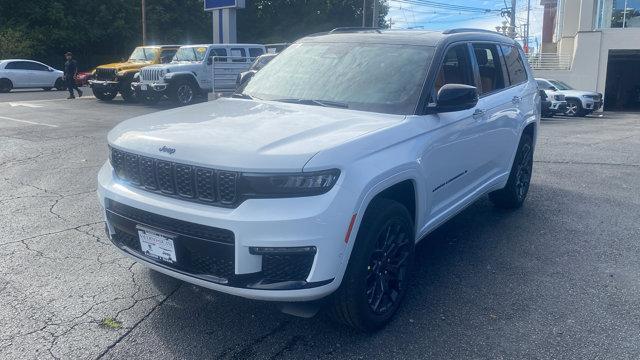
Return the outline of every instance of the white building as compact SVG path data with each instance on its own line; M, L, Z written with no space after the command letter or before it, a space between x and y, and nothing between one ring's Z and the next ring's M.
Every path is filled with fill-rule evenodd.
M541 5L545 6L543 25L543 42L540 53L531 55L531 62L536 76L561 80L578 89L599 91L605 95L605 110L640 110L640 0L541 0Z

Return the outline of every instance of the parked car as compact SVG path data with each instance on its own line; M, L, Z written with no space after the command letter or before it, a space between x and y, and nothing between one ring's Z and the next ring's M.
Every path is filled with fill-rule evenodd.
M157 271L211 289L248 298L279 302L284 312L312 316L323 304L334 318L363 331L378 330L392 318L409 288L415 243L486 193L497 207L513 209L522 206L529 189L539 119L540 96L522 50L516 41L493 32L464 29L444 31L339 29L301 39L263 68L233 97L141 116L120 123L108 135L110 157L98 174L98 191L110 239L123 253Z
M110 101L116 97L119 92L125 101L136 101L135 93L131 88L131 84L134 76L142 67L154 64L170 62L179 47L176 45L159 45L157 46L144 46L135 48L127 61L114 63L98 66L95 70L93 78L88 82L96 98L103 101Z
M551 102L548 97L544 90L539 90L539 93L541 101L540 106L541 112L541 116L544 117L552 117L554 113L552 112L551 107Z
M564 114L566 110L567 106L564 95L556 91L550 89L544 90L540 89L541 98L543 102L549 102L548 107L543 105L542 108L543 109L542 114L543 117L552 117L557 114ZM544 93L544 97L542 97L542 93Z
M33 60L17 59L9 59L5 60L0 60L0 92L9 92L13 89L26 88L41 88L48 91L54 88L61 90L65 89L63 78L63 72L45 64Z
M224 93L231 93L235 91L237 76L248 69L254 59L265 53L265 46L257 44L203 44L185 46L181 47L176 53L171 63L161 65L147 66L141 69L137 81L132 84L132 88L143 98L153 102L166 97L181 105L190 105L199 98L207 98L209 92Z
M78 72L78 73L75 79L77 87L78 86L88 86L89 84L89 80L91 80L95 71L95 69L90 71L84 72Z
M267 53L256 58L253 62L250 68L246 71L238 74L236 82L236 89L242 84L251 78L255 73L261 69L274 58L278 54L271 53Z
M556 91L564 95L567 103L565 115L575 117L583 117L601 108L603 104L603 98L602 94L596 92L576 90L562 81L550 79L536 78L540 89Z

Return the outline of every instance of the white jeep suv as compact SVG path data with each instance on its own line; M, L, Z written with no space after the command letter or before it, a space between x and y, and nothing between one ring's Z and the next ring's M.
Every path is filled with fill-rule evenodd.
M525 201L531 177L533 152L540 117L538 89L518 44L509 38L488 31L461 29L442 32L338 29L300 39L271 61L232 97L141 116L120 123L108 135L110 157L99 173L99 199L105 211L107 230L112 242L126 254L157 271L211 289L248 298L281 302L287 312L309 315L321 304L337 319L364 331L379 329L392 318L407 291L415 243L486 193L498 207L517 208Z
M163 97L167 97L180 105L190 105L198 98L207 99L210 92L223 93L232 93L236 88L236 82L238 75L251 67L253 60L266 52L264 45L254 44L223 44L205 45L190 45L180 47L169 64L160 64L143 67L137 75L135 81L131 85L133 91L142 99L151 102L156 102Z

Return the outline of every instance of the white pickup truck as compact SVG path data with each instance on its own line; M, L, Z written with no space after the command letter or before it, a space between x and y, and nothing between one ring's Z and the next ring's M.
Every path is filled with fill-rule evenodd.
M248 70L255 58L265 53L266 49L263 45L255 44L206 44L181 46L170 63L143 67L132 84L132 89L144 100L154 102L166 97L176 102L180 105L188 105L192 103L199 97L207 98L207 94L211 92L222 93L230 93L235 90L237 75Z

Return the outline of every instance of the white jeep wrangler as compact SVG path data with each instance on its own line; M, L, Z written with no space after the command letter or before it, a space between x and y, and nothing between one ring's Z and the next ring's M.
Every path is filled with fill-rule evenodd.
M265 46L256 44L217 44L215 45L192 45L180 47L169 64L161 64L148 66L141 69L130 86L140 98L150 102L155 102L164 97L171 99L180 105L188 105L192 103L199 97L206 100L209 92L224 93L232 93L236 87L236 80L239 74L248 70L255 58L265 53Z
M540 96L520 46L512 39L488 31L463 29L440 32L427 31L337 29L329 33L309 36L288 47L245 84L234 97L145 115L122 122L108 134L110 157L98 174L98 195L105 212L107 231L113 244L126 254L156 271L211 289L248 298L280 302L285 312L310 315L322 304L337 319L365 332L380 328L392 318L408 289L415 243L486 193L497 207L516 208L524 203L531 179L534 147L540 118Z

